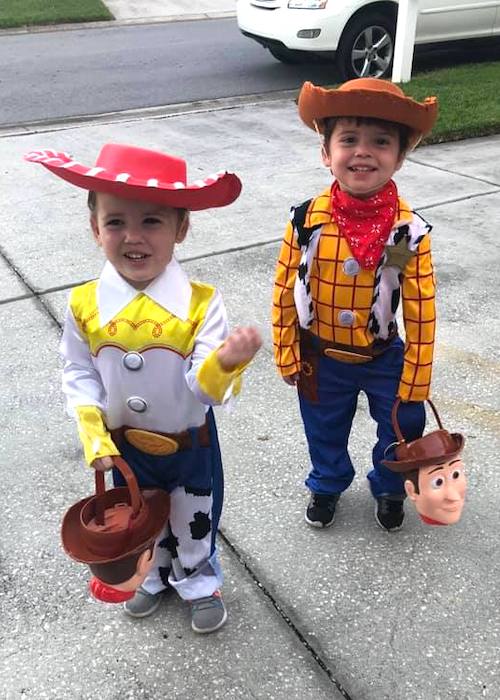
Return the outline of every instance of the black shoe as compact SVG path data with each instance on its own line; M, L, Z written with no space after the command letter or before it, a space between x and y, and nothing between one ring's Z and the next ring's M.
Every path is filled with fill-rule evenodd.
M325 495L312 493L308 506L306 510L305 519L308 524L314 527L323 528L331 526L334 522L336 505L340 497L339 493Z
M400 496L383 496L376 499L375 518L378 525L383 529L387 531L391 531L399 529L402 527L404 519L404 498Z

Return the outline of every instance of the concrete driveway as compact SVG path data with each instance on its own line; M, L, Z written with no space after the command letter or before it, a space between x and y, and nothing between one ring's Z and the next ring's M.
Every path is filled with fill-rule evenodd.
M350 445L358 476L340 504L336 525L327 531L310 530L303 521L308 457L294 392L279 379L273 366L269 327L270 298L275 261L289 206L313 195L328 183L314 134L299 122L292 99L237 104L225 100L182 114L139 115L128 121L49 125L42 133L0 133L2 180L0 196L0 316L4 414L0 440L3 488L1 509L0 697L11 699L213 698L403 700L496 700L500 695L500 625L498 613L500 570L500 313L498 223L500 216L500 136L418 149L398 175L399 188L433 225L433 246L438 283L439 320L433 395L446 426L465 434L469 493L463 520L453 528L430 528L421 524L409 508L403 531L387 535L376 526L366 480L374 434L365 402L361 400ZM247 374L244 391L233 414L218 412L227 483L220 541L227 580L224 590L230 616L228 625L217 634L201 639L190 632L186 609L173 597L166 600L156 617L138 623L125 618L119 608L92 602L86 591L87 571L62 555L58 532L62 514L69 505L92 491L92 475L83 466L74 426L63 414L57 346L68 288L99 273L102 260L92 241L85 211L85 194L22 159L22 153L42 146L69 151L83 162L92 163L101 144L111 140L162 149L186 157L191 179L221 168L237 171L245 184L241 198L231 208L193 215L189 237L178 251L190 275L217 284L223 292L233 324L253 322L261 326L266 344Z

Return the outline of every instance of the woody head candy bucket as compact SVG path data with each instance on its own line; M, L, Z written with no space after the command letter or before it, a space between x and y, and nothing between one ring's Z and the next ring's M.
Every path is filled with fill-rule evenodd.
M397 413L401 399L397 399L392 410L392 422L397 441L394 461L382 460L383 464L393 471L402 474L406 493L413 502L418 514L424 523L434 525L448 525L456 523L461 517L466 491L466 479L461 458L465 438L460 433L450 433L443 428L439 415L432 401L428 401L440 428L408 443L404 440L397 418Z
M90 583L91 593L97 598L106 602L119 602L131 598L148 573L153 561L154 542L167 520L169 513L169 493L159 489L140 489L132 470L120 456L112 459L126 481L126 486L105 490L104 472L95 471L95 494L76 503L64 515L61 530L64 551L74 560L88 565L94 576Z

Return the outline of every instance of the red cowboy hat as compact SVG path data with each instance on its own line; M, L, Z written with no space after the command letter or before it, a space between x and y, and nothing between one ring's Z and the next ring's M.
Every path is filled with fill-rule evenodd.
M159 489L146 489L140 490L132 470L122 458L113 456L115 466L120 470L128 486L105 490L103 472L95 471L96 487L96 495L84 499L73 505L65 514L62 522L61 535L64 550L72 559L89 565L117 563L133 554L141 551L154 542L167 520L169 513L169 494Z
M394 472L401 473L414 471L420 468L450 461L455 458L462 452L464 445L464 436L458 433L450 433L444 429L436 409L432 401L428 400L439 425L439 429L413 441L406 443L401 432L397 419L397 411L401 399L397 399L392 410L392 423L398 442L395 452L396 461L382 460L383 464Z
M192 184L187 184L186 164L183 159L156 151L125 145L109 143L103 146L93 167L81 165L66 153L48 149L30 152L24 156L26 161L40 163L56 175L83 189L109 194L128 199L134 199L146 201L159 205L197 210L226 206L236 200L241 190L241 182L235 174L224 172L219 172L204 179L195 180Z
M324 127L323 120L328 117L369 117L393 122L405 125L410 128L409 150L415 147L422 137L430 132L437 118L438 105L436 97L427 97L422 104L406 96L398 86L389 81L375 78L358 78L346 82L337 89L326 89L307 82L303 84L298 100L299 115L309 127L322 132Z

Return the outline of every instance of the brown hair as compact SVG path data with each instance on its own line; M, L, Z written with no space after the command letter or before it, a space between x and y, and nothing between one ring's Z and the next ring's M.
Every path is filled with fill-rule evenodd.
M105 583L112 585L123 583L132 577L136 572L137 563L139 559L145 551L149 551L151 557L153 553L154 546L152 545L136 553L131 555L123 559L107 563L99 564L90 564L89 568L95 576Z
M87 205L89 209L92 213L95 213L97 201L96 191L89 191L88 194L87 201Z
M419 488L419 471L420 470L416 469L410 471L403 474L404 481L409 480L413 485L415 489L415 493L419 494L420 493Z
M331 136L339 119L350 120L354 120L357 126L364 124L371 125L377 125L383 127L389 127L394 129L398 132L399 138L399 155L404 154L408 148L411 129L407 126L396 122L370 117L353 117L328 117L323 120L323 135L325 148L328 146Z

